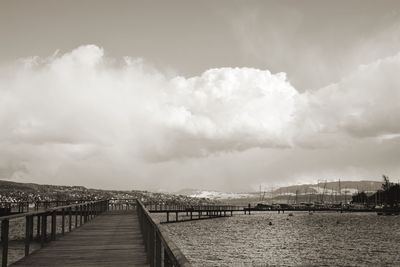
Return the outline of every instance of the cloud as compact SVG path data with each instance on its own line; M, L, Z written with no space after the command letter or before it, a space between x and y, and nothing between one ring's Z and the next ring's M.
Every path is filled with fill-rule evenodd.
M107 176L132 177L139 184L145 184L151 173L151 164L191 158L202 158L258 148L284 149L291 148L327 148L369 138L371 142L392 140L385 137L400 135L399 119L400 115L400 83L396 75L400 69L400 55L384 59L362 67L339 82L315 91L299 93L288 81L284 73L273 74L269 71L250 68L218 68L208 70L198 76L188 78L166 74L142 60L127 57L120 61L107 57L103 49L93 45L87 45L61 55L57 53L48 58L35 57L18 61L13 65L0 68L0 159L7 163L0 165L0 174L12 177L45 177L49 179L70 179L71 183L80 183L83 176L92 176L91 181L102 180ZM169 178L175 174L168 173Z
M205 72L200 76L191 78L177 77L169 77L153 68L148 67L143 61L126 58L122 66L117 66L105 57L103 50L95 46L83 46L61 56L42 60L37 58L23 61L12 70L16 73L2 81L1 100L1 109L2 140L17 143L38 144L91 144L115 146L126 144L128 149L146 157L156 160L190 155L195 156L221 151L242 150L257 146L287 146L287 138L283 131L288 123L292 120L293 104L298 93L287 81L284 74L272 74L268 71L246 68L232 68L212 69Z
M354 138L378 138L385 135L395 135L400 133L400 107L399 103L400 99L400 81L397 76L400 70L400 54L397 55L383 59L367 65L361 66L354 72L344 78L339 82L320 89L314 92L305 94L307 105L307 115L318 128L320 133L324 133L347 134Z

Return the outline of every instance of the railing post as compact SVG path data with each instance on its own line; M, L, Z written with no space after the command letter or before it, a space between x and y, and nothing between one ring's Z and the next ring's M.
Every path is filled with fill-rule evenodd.
M162 266L161 257L161 240L158 231L155 231L155 265L156 267L160 267Z
M56 210L52 211L51 218L51 239L52 241L56 240L56 211L54 211Z
M82 207L83 211L83 224L87 223L86 222L87 217L86 216L86 205L85 203Z
M69 231L70 233L72 230L72 207L69 207L68 209L69 223L69 227L68 225Z
M33 234L34 228L34 215L33 215L31 216L30 217L29 233L29 239L31 242L34 238Z
M29 251L31 236L31 222L33 217L31 216L26 216L25 219L25 256L29 255Z
M9 226L9 220L7 219L5 219L1 221L1 230L2 256L2 267L7 267L8 261L8 244Z
M167 253L166 249L164 249L164 254L163 252L164 256L164 267L169 267L173 266L171 260L169 258L168 251Z
M66 209L62 208L62 235L66 234L65 233L65 210Z
M79 212L80 220L79 218L80 221L79 226L82 226L83 216L83 207L81 204L79 207Z
M37 231L36 235L36 239L39 240L40 240L41 232L40 234L41 226L41 216L37 215L37 225L36 225L37 227L36 231Z
M46 242L47 236L47 215L45 212L43 215L42 213L41 220L41 247L43 247L45 242Z
M76 206L75 209L75 229L78 228L78 206Z
M149 239L150 244L149 248L150 248L149 252L150 258L150 264L152 267L155 266L155 230L153 225L149 221L150 228L150 232L149 236L150 240Z

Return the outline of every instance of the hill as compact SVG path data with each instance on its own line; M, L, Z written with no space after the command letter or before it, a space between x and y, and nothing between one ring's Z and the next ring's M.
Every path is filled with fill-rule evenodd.
M0 180L0 202L12 202L27 201L31 202L40 201L84 200L103 199L109 199L113 198L118 199L139 199L143 202L164 203L183 204L196 205L214 203L211 200L203 198L193 198L189 196L179 195L164 193L155 193L147 191L135 190L111 190L91 189L81 186L71 186L45 185L30 183L22 183Z
M351 199L351 195L362 191L369 192L373 192L381 188L383 182L379 181L370 181L363 180L359 181L347 181L323 182L312 184L293 185L271 189L264 188L259 192L237 193L192 189L184 189L175 193L197 198L201 198L206 197L215 200L219 200L235 204L243 205L249 203L256 203L262 201L268 200L272 202L282 202L287 203L296 201L300 202L321 201L339 202L338 201L346 202Z

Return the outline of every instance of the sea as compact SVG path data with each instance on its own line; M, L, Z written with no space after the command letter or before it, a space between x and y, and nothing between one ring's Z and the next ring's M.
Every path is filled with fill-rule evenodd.
M400 216L379 216L375 213L360 213L316 212L311 215L307 212L293 212L291 217L287 211L286 213L269 212L254 212L250 215L239 214L229 217L169 224L164 224L170 236L194 266L400 266Z

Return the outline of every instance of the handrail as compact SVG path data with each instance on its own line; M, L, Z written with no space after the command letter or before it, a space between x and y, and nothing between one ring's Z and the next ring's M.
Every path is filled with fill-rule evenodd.
M137 203L136 199L120 199L112 198L114 199L109 199L109 210L136 210Z
M166 204L150 203L144 203L144 206L150 210L151 212L156 211L169 211L167 210L176 211L186 211L191 209L196 210L206 211L208 210L212 210L231 211L229 210L238 211L244 211L244 209L248 208L248 206L226 205L217 204L211 205L192 205L188 204L170 205Z
M6 267L8 264L9 226L9 221L15 219L25 217L25 256L30 255L30 243L34 238L34 218L37 217L36 230L36 237L40 242L42 248L46 242L56 240L57 230L57 215L62 215L61 230L60 234L65 235L65 217L69 216L68 227L68 232L72 232L72 216L75 215L75 229L93 218L102 212L108 210L108 200L101 200L99 201L93 201L57 207L51 208L44 211L30 212L4 216L0 217L1 225L2 263L1 261L2 267ZM47 233L47 219L49 215L51 218L51 230L49 237Z
M32 200L10 201L0 201L0 207L9 208L11 212L13 209L18 211L18 213L27 212L31 209L38 211L41 207L45 210L46 210L52 207L59 207L62 205L71 205L75 204L86 203L90 201L96 201L107 200L103 198L101 199L95 199L97 200L89 199L79 199L57 200ZM30 206L33 205L33 207Z
M146 250L149 261L151 266L165 266L190 267L192 266L188 260L182 252L168 236L165 229L160 225L155 222L148 211L140 200L137 200L137 209L141 230L145 243Z
M62 209L66 209L72 207L86 206L87 204L91 204L99 202L100 201L92 201L88 202L64 206L60 206L46 209L47 210L42 211L28 212L15 214L3 216L0 217L0 221L7 219L13 219L21 217L32 216L42 215L48 213L52 211L56 211Z

